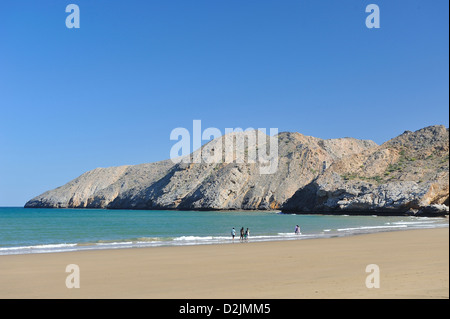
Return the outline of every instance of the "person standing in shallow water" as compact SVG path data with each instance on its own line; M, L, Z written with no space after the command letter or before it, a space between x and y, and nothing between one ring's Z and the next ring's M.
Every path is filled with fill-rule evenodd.
M242 242L244 239L244 227L242 227L240 231L240 241Z
M234 227L233 226L231 233L233 243L234 242L235 234L236 236L236 231Z
M245 232L245 236L244 234L245 238L245 241L248 241L249 235L250 231L249 233L249 228L247 228Z

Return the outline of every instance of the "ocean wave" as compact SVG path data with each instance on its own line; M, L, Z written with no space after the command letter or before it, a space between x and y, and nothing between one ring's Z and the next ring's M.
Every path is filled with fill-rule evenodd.
M151 242L160 241L164 240L164 238L158 237L140 237L135 240L138 242Z
M59 244L44 244L27 246L11 247L0 247L0 255L5 254L13 254L34 253L44 252L59 251L64 251L68 250L77 246L77 244L76 243L72 244L68 244L63 243Z
M340 228L336 230L339 231L352 231L367 230L382 229L401 228L407 228L407 225L396 225L392 226L387 225L383 226L364 226L349 228Z
M390 224L399 225L415 225L430 224L434 224L438 223L438 221L430 220L423 220L421 221L405 221L393 222Z
M177 241L192 241L207 240L211 240L214 238L211 236L207 236L203 237L197 236L180 236L182 237L177 237L172 240Z

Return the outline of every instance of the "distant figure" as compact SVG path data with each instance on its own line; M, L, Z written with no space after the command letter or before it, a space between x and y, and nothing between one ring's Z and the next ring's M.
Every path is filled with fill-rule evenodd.
M248 241L249 235L250 231L249 233L249 228L247 228L245 232L245 236L244 234L245 238L245 241Z
M236 236L236 231L234 227L233 226L231 233L233 243L234 242L235 234Z
M244 227L242 227L240 231L240 241L243 241L244 239Z
M299 225L296 225L295 230L295 234L297 235L301 234Z

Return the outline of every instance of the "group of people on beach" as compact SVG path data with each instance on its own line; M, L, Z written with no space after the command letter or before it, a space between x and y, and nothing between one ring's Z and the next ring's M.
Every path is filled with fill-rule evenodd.
M240 242L248 242L250 232L248 227L245 231L243 226L240 231ZM236 235L236 231L234 227L233 227L231 232L232 240L234 243L234 239Z
M243 226L240 230L240 242L248 242L250 232L248 227L245 231ZM296 235L300 235L301 234L300 227L299 225L296 225L294 231ZM234 227L233 226L231 233L233 243L235 238L236 234L236 231Z

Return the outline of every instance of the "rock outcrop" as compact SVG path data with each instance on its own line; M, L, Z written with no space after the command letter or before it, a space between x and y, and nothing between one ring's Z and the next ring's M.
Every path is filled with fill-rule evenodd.
M223 210L241 209L250 210L282 210L287 213L354 213L387 214L448 215L449 195L449 140L448 129L442 126L431 126L415 132L407 132L381 145L370 141L351 138L330 139L326 140L300 134L284 132L274 137L265 136L263 140L248 140L240 152L232 153L232 160L226 160L230 145L225 141L230 135L213 140L185 158L190 160L174 163L170 160L146 164L95 169L84 174L65 185L38 196L26 203L25 207L135 209ZM275 138L278 146L277 168L273 174L261 174L258 149L264 148ZM208 163L199 160L203 154L214 154L214 149L222 160ZM245 137L245 133L232 133L235 140ZM256 162L248 162L251 156L256 149Z
M448 215L449 193L449 130L442 126L434 126L425 128L415 132L407 132L381 145L347 157L334 162L327 170L308 185L298 190L283 206L283 211L288 212L366 213L372 212L378 214L408 214L422 216L435 216Z
M149 164L95 169L84 174L65 185L40 195L26 203L25 207L94 208L125 209L183 209L187 210L214 209L220 210L231 209L262 210L280 209L282 204L300 188L306 185L319 176L324 162L331 163L346 156L358 153L376 146L375 142L348 138L325 140L296 133L280 133L275 137L278 147L277 168L274 174L261 174L261 165L258 157L255 163L249 163L248 159L253 150L257 153L260 148L267 145L258 141L247 143L241 152L230 153L234 156L229 162L225 159L227 148L224 136L211 141L192 154L188 163L182 162L175 164L170 160ZM222 163L195 163L201 154L217 148L222 145ZM232 133L236 142L244 133Z

